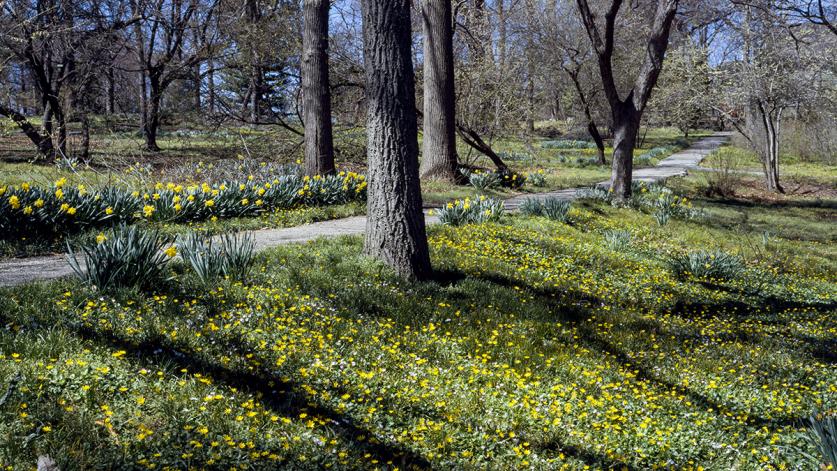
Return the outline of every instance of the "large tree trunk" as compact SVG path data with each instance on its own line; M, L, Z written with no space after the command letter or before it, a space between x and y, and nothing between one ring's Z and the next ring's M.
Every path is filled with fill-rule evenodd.
M303 54L301 71L302 77L303 103L305 134L305 168L308 175L330 174L335 172L332 127L331 98L329 81L328 40L329 0L304 0Z
M0 115L6 116L13 121L32 142L36 147L41 157L48 162L52 162L55 158L55 150L52 143L51 137L47 134L40 133L27 119L27 118L15 110L7 107L0 104Z
M364 248L365 254L381 259L401 276L410 279L420 279L430 277L431 269L422 204L418 167L418 149L414 78L411 51L410 0L362 0L363 35L367 101L368 165L368 215Z
M453 47L452 9L450 0L422 0L422 16L424 31L423 51L424 55L424 121L423 152L420 172L422 177L452 182L456 180L457 174L454 66Z
M611 190L616 198L623 201L631 198L631 191L633 152L636 145L636 141L639 124L640 114L633 106L632 102L628 101L617 108L613 114L614 126L614 145L611 180L610 182Z

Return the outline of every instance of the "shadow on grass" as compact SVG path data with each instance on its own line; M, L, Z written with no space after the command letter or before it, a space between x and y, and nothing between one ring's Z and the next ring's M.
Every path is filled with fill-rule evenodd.
M546 290L498 275L484 275L480 278L506 288L524 287L542 302L550 306L550 312L559 314L561 320L574 324L580 333L579 338L584 344L613 358L626 369L636 371L638 378L676 392L688 398L694 404L727 420L735 420L739 417L746 417L743 422L751 425L777 428L789 426L799 426L806 417L800 416L765 417L738 410L735 406L724 404L693 388L680 385L662 377L653 371L653 368L631 357L630 352L622 349L600 336L591 328L581 321L590 317L590 311L585 305L601 305L602 301L593 297L571 293ZM816 344L811 348L815 351L826 350L830 347L826 342ZM457 279L454 274L446 274L447 279ZM756 343L756 339L750 337L749 341ZM452 299L445 302L454 302Z
M374 433L351 418L332 409L319 404L307 394L297 384L253 373L236 370L221 366L172 347L166 339L158 335L154 339L136 343L109 332L102 332L74 323L60 323L59 327L64 327L81 339L114 349L127 351L128 356L149 367L164 365L172 366L177 370L185 369L190 374L198 373L224 385L257 395L269 410L275 413L295 417L302 411L328 419L331 429L356 450L376 456L381 463L399 464L402 469L431 469L430 462L422 456L397 444L381 442L374 438L362 439L362 437L375 437ZM41 322L34 328L44 328L57 325L57 322ZM12 324L11 319L0 311L0 323Z

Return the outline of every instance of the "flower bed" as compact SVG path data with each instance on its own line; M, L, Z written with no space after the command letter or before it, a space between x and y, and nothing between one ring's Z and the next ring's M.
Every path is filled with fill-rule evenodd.
M84 229L145 220L173 222L188 222L257 215L271 210L301 206L317 206L338 204L365 200L367 183L364 176L349 171L330 176L303 177L285 174L270 181L256 181L252 177L244 181L198 184L186 186L170 182L158 182L149 190L139 190L113 186L90 190L83 185L69 186L63 177L49 187L38 187L26 183L14 186L0 186L0 230L5 238L13 237L23 234L28 236L76 232Z

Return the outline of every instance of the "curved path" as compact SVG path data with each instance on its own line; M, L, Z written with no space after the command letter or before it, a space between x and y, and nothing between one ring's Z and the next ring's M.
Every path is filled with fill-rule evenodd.
M356 216L347 218L325 221L287 228L253 231L257 250L262 250L279 245L304 242L323 237L331 237L362 234L365 230L366 216ZM685 176L689 170L696 169L702 160L727 140L729 133L719 133L698 141L690 148L672 155L662 160L654 167L640 169L633 171L633 180L638 181L654 182L677 176ZM46 256L15 259L0 262L0 286L14 286L41 280L49 280L72 275L72 271L63 255ZM555 197L568 200L575 199L578 188L539 193L519 195L508 199L503 203L508 211L516 210L526 198L536 198L541 199ZM437 217L427 215L428 224L438 223ZM608 185L610 182L602 182L598 185Z

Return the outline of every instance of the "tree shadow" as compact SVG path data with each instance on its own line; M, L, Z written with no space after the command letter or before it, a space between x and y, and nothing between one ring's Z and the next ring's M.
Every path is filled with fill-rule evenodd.
M310 396L296 383L252 372L236 370L210 362L191 353L182 351L170 345L169 341L157 332L146 332L152 334L149 339L137 343L111 332L99 331L75 322L67 322L58 324L81 339L115 350L122 350L139 364L152 368L167 365L178 371L185 370L190 375L198 374L211 378L215 383L253 394L260 399L267 409L274 413L289 416L296 416L302 411L327 419L331 430L347 443L362 453L368 453L376 457L382 463L398 464L403 469L431 469L431 464L426 458L396 443L381 441L375 438L375 434L352 418L320 403ZM36 329L45 329L56 326L56 322L39 322L31 325ZM10 318L0 311L0 323L12 323Z
M480 278L507 288L524 287L542 302L551 306L550 312L558 315L559 319L575 325L579 333L579 338L585 345L610 356L626 369L636 371L638 378L676 392L688 398L692 403L705 410L727 419L746 416L746 423L753 425L770 427L774 428L800 425L805 418L793 416L775 417L764 417L739 410L734 406L724 404L691 387L686 387L666 379L655 373L652 368L631 357L627 351L623 350L597 334L583 322L591 313L589 306L601 305L602 300L582 293L562 292L539 288L525 283L495 274L481 276ZM827 342L815 345L811 350L820 351L829 349ZM741 339L755 344L759 339L755 337ZM785 377L786 371L775 371L776 377ZM743 304L751 310L754 306ZM659 329L658 325L654 324L654 329ZM622 331L628 327L621 325Z

